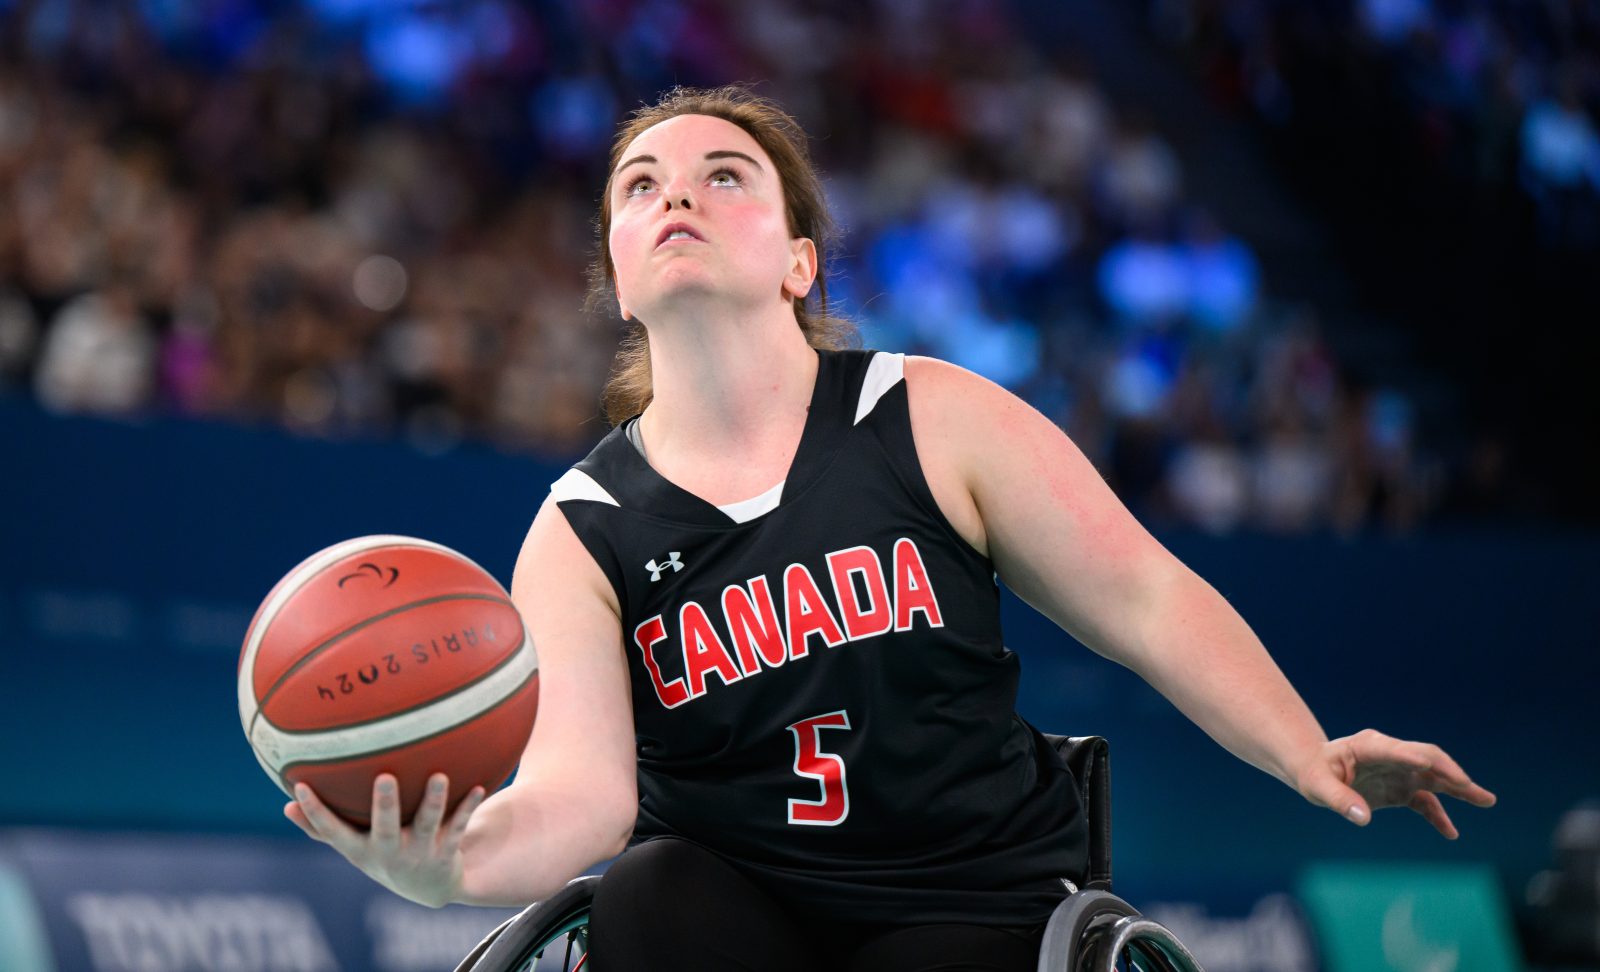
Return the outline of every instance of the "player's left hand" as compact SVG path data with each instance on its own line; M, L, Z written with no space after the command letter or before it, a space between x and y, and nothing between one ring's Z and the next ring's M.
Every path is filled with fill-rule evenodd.
M1300 770L1296 788L1308 801L1331 809L1362 827L1370 821L1372 810L1406 805L1428 820L1445 838L1454 839L1460 835L1436 794L1444 793L1481 808L1495 804L1495 795L1473 782L1450 756L1433 744L1396 739L1371 729L1330 741Z

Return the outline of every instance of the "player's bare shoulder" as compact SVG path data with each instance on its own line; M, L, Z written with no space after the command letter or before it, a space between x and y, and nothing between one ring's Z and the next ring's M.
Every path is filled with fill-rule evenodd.
M1034 409L1001 385L958 365L932 357L906 355L905 372L913 425L920 419L940 430L939 440L961 446L964 452L981 456L988 448L1006 441L1015 431L1022 431L1016 423L1042 419ZM923 439L921 430L917 430L919 449Z
M998 415L1002 404L995 398L1010 395L993 383L961 367L935 358L907 355L904 366L908 407L917 456L928 486L946 519L976 550L987 553L987 536L973 490L973 471L987 447L985 437L996 432L986 417Z
M524 540L513 575L511 592L515 603L526 615L529 610L553 604L570 606L575 602L600 602L615 616L620 616L620 608L614 589L559 508L555 495L546 497L535 517Z

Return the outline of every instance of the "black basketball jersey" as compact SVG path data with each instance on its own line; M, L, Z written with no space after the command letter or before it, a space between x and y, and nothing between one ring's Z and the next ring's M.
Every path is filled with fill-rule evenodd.
M1071 777L1055 752L1014 710L1020 663L1002 643L993 565L960 537L936 507L913 446L901 354L823 351L800 445L781 488L750 502L720 509L665 480L629 440L631 421L619 426L552 487L558 506L614 586L621 610L637 734L640 810L633 841L677 835L721 853L755 879L813 914L846 922L1027 924L1044 921L1086 865L1086 829Z

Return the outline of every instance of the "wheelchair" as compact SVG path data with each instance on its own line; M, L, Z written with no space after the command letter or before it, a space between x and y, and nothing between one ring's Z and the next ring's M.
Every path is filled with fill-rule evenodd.
M1099 736L1073 737L1045 735L1073 771L1089 824L1089 866L1083 888L1064 880L1070 892L1047 921L1037 972L1204 972L1188 949L1165 926L1146 918L1126 902L1111 893L1110 796L1108 743ZM545 901L534 903L490 932L457 967L455 972L577 972L586 967L588 947L588 910L601 878L587 875L576 879Z

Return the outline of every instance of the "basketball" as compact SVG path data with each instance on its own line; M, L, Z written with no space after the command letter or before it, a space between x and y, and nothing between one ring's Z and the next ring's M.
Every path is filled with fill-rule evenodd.
M367 536L330 546L301 562L270 591L248 627L236 676L242 726L258 761L278 786L292 796L295 784L305 782L339 815L360 826L369 825L374 777L387 771L398 779L402 822L409 821L420 803L428 776L439 771L449 775L451 809L477 784L492 793L513 771L529 737L537 710L538 666L534 645L507 593L488 572L460 553L430 541L400 536Z

